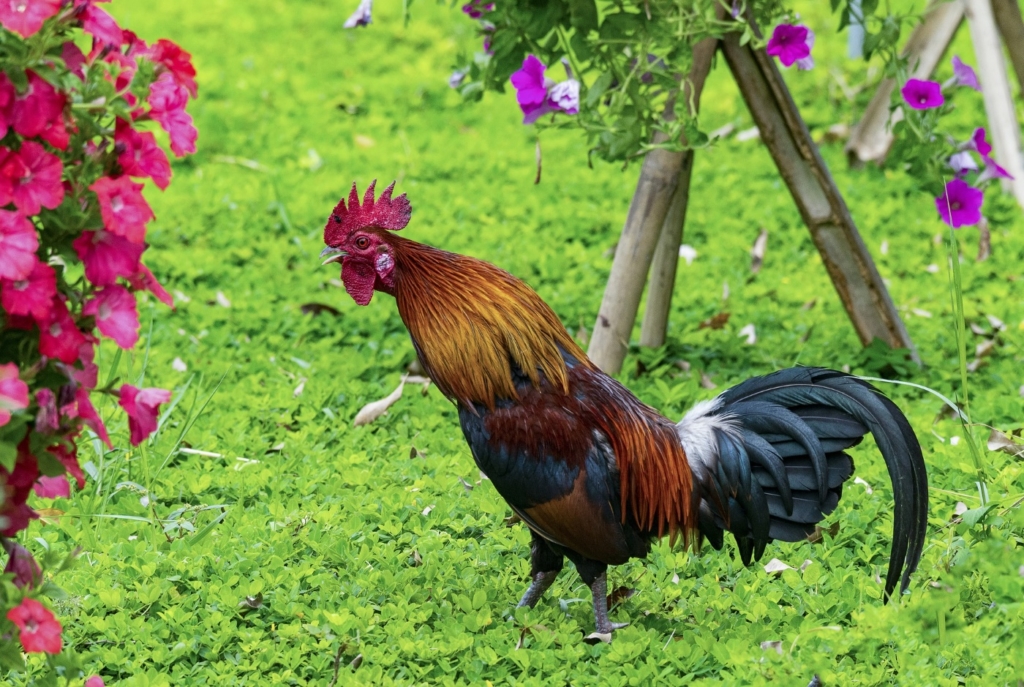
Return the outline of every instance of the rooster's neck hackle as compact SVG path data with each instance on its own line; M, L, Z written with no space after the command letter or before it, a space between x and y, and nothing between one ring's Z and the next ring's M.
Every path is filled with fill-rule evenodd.
M493 410L496 399L518 399L513 376L512 362L538 387L544 378L556 390L564 394L569 392L568 373L560 348L588 367L593 366L551 309L523 282L497 267L476 259L447 252L392 235L390 239L396 262L395 295L400 314L408 328L424 365L437 385L446 395L471 409L477 403Z

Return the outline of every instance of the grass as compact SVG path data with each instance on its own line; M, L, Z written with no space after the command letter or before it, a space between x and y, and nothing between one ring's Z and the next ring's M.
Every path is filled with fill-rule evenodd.
M380 3L369 30L340 29L354 2L252 0L243 12L229 0L118 0L111 8L121 22L149 40L166 35L193 52L200 77L199 154L179 162L169 191L146 190L158 217L150 232L152 269L178 297L174 312L152 301L142 307L144 340L130 356L102 350L102 374L176 390L157 438L136 450L104 451L93 441L81 453L92 478L84 491L49 505L64 513L31 526L27 540L36 551L84 549L77 566L57 579L68 595L58 603L68 645L111 684L124 686L290 684L397 684L630 684L711 682L805 684L817 673L825 684L1011 684L1024 674L1021 461L1003 453L983 453L991 506L979 509L977 471L961 427L938 398L912 387L886 386L921 436L932 485L929 535L921 567L902 603L883 606L877 577L886 566L891 533L891 488L873 446L856 450L857 475L872 487L850 484L822 544L771 546L768 553L796 567L776 577L710 550L698 555L659 544L646 562L634 561L611 571L611 585L637 589L611 615L630 624L609 647L581 643L592 624L588 591L574 572L564 573L535 611L512 608L526 582L528 533L502 521L511 513L471 461L452 408L436 391L410 387L387 415L368 427L351 427L357 409L393 390L414 353L392 300L380 295L360 309L339 288L337 268L319 268L322 222L352 181L397 180L416 208L406 236L493 261L532 284L574 332L591 327L638 169L587 168L583 138L568 131L544 135L544 180L534 186L534 134L520 124L512 96L489 96L479 105L462 105L445 84L459 52L476 47L472 23L449 7L417 2L405 28L399 3ZM790 198L762 145L731 139L698 154L685 240L700 253L692 265L681 265L666 347L631 352L621 379L643 399L672 417L718 391L701 388L699 370L721 388L796 362L902 377L956 398L962 387L947 276L945 234L930 200L898 171L847 171L839 142L822 149L927 366L914 370L878 349L862 350ZM1024 222L1018 209L992 189L985 202L997 211L991 259L974 263L975 229L959 231L964 317L990 335L989 314L1007 325L970 379L972 420L1005 430L1021 426L1024 358ZM825 6L801 4L818 35L815 71L786 74L816 138L835 122L852 123L871 93L845 98L834 72L856 85L866 77L864 65L848 62ZM720 63L703 98L704 129L752 124ZM980 96L967 92L950 122L962 139L984 119ZM764 268L751 276L748 251L761 226L771 234ZM104 410L118 446L129 445L121 413L112 402ZM725 310L732 316L723 329L699 328L699 323ZM751 322L758 342L747 346L737 332ZM966 330L967 357L984 338ZM317 316L302 313L310 302L332 306ZM32 674L7 676L15 686L32 683ZM972 54L963 34L955 47L966 58ZM954 519L958 501L970 510Z

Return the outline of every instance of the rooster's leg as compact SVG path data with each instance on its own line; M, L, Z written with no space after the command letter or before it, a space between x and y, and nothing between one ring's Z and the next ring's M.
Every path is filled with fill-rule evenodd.
M613 631L627 626L629 623L612 623L608 617L607 586L606 572L602 571L590 584L593 597L593 604L595 619L596 633L608 635Z
M554 581L563 565L563 556L553 550L543 538L531 531L532 536L531 549L531 584L519 602L518 607L526 606L533 608L537 602Z

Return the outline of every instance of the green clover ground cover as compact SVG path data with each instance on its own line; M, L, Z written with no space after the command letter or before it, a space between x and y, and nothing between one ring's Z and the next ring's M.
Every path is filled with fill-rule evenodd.
M772 546L767 553L795 567L776 577L709 549L699 555L658 545L648 560L615 568L610 584L637 590L613 611L613 620L631 622L609 646L582 643L592 623L588 589L568 570L533 612L513 609L528 577L528 534L475 469L450 405L435 391L410 387L387 415L368 427L351 427L358 408L391 392L415 354L391 299L378 295L369 308L358 308L339 287L337 267L319 269L322 221L353 180L397 180L416 208L407 236L495 262L533 284L574 332L592 325L637 172L601 165L588 170L582 137L571 131L545 133L543 183L534 187L534 138L509 95L465 107L445 83L459 52L477 49L473 24L452 8L419 2L404 28L399 3L381 2L368 30L340 29L355 3L251 0L244 11L229 0L119 0L111 9L124 25L144 35L171 37L193 52L202 85L193 112L201 133L198 154L175 164L176 181L166 194L146 190L159 220L151 227L151 268L178 298L174 313L151 300L143 309L143 339L132 357L104 347L100 374L174 389L178 400L154 440L135 450L81 452L93 479L28 531L34 551L84 549L77 566L57 578L69 595L58 604L67 643L112 685L328 684L339 666L338 684L631 684L708 682L806 684L816 672L826 684L1011 684L1024 675L1024 557L1020 459L989 451L982 456L994 508L978 511L977 474L960 425L934 396L912 388L888 386L921 437L933 487L929 539L910 597L888 608L879 601L891 534L891 492L882 462L869 445L854 453L861 484L850 484L821 544ZM839 142L822 148L928 367L917 371L875 349L862 351L793 204L760 143L730 139L698 154L685 242L699 251L693 264L681 263L667 347L630 356L622 380L670 418L717 392L700 386L701 370L721 389L755 374L798 363L842 367L873 376L898 374L951 396L960 393L944 246L933 203L897 171L847 171ZM970 379L972 419L1008 431L1024 419L1024 225L1019 210L992 188L985 199L993 232L993 257L974 263L977 230L962 230L964 296L971 349L992 333L991 314L1007 325ZM867 68L844 58L845 46L823 4L804 2L805 20L818 31L815 71L786 75L817 139L835 122L852 123L871 91L854 92ZM751 121L720 63L704 97L704 130ZM984 121L980 94L967 93L954 117L961 139ZM771 234L764 268L751 276L748 251L761 226ZM699 323L725 310L732 315L723 329L699 328ZM112 430L127 434L114 404L104 409ZM753 322L758 342L748 346L737 332ZM957 501L971 510L951 525ZM32 676L10 675L13 685L29 684ZM956 48L971 56L965 31Z

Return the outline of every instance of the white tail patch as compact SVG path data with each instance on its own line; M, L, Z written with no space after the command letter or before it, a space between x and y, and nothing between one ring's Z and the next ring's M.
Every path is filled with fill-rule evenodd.
M715 415L722 403L720 396L715 398L697 403L676 425L676 432L692 469L697 470L701 468L713 469L717 462L719 451L716 431L734 435L739 433L735 418L729 415Z

